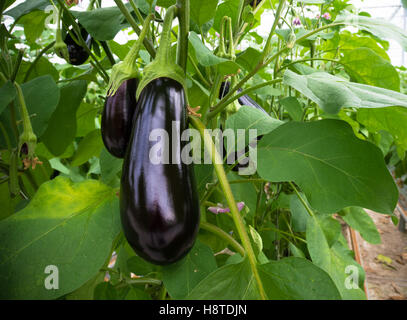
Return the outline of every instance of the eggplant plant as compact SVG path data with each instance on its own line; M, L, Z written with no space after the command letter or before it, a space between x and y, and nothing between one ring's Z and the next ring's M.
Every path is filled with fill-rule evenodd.
M341 224L357 230L368 243L381 244L380 234L365 208L390 217L397 226L396 207L400 188L406 183L407 117L406 68L392 64L388 51L390 39L407 49L407 34L397 25L371 17L345 0L300 1L284 0L158 0L116 1L113 7L102 7L103 1L91 1L86 11L78 1L34 0L0 2L0 288L0 299L94 299L157 300L199 299L250 300L366 299L364 272L342 232Z

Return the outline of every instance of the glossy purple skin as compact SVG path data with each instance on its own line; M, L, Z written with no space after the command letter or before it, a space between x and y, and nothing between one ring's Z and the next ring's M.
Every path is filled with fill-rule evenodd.
M133 118L133 129L124 160L121 181L120 204L121 221L124 233L129 243L138 255L152 263L162 265L174 263L184 257L192 247L196 238L199 227L200 215L199 200L194 179L193 164L188 165L183 163L176 164L172 162L172 121L180 121L180 133L187 128L185 95L183 88L178 82L168 78L159 78L149 83L142 91L137 106L138 111ZM155 129L163 129L169 134L169 164L155 164L151 162L149 156L151 148L157 144L157 140L149 141L150 133ZM179 148L175 153L180 156L182 148L189 142L183 142L178 138Z
M137 106L136 96L136 92L139 80L135 78L123 82L122 84L113 96L108 96L106 99L102 115L101 128L103 141L106 148L112 155L118 158L124 158L127 146L130 138L132 127L132 119Z
M69 33L67 33L64 41L67 46L69 55L69 63L73 65L80 65L82 64L88 59L89 55L85 48L79 45L74 41ZM82 27L81 28L81 35L89 49L91 48L92 42L92 38L88 32Z

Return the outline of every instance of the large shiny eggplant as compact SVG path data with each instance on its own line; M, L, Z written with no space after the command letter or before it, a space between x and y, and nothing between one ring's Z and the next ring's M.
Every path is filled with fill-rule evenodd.
M122 172L120 198L120 206L121 220L124 233L129 243L138 255L152 263L161 265L173 263L185 256L192 247L198 232L200 215L198 198L192 165L184 164L182 160L177 164L173 157L181 159L181 150L188 143L180 141L179 136L187 127L185 94L182 85L174 80L163 77L151 81L141 92L137 106L138 110L133 119L133 127L131 136L124 160ZM155 129L165 130L168 134L170 144L160 151L168 154L169 163L158 163L150 160L150 152L157 141L150 141L150 134ZM172 126L174 121L179 123L180 133L177 139L173 140ZM179 146L173 155L172 145L177 142Z
M120 158L124 158L127 146L130 139L132 128L132 124L133 116L135 112L137 104L136 97L136 93L139 80L136 78L135 78L124 81L114 95L110 96L107 96L102 115L101 125L102 139L107 150L114 156Z
M67 46L69 55L69 63L73 65L80 65L82 64L88 59L89 55L85 48L76 43L68 32L65 37L64 41ZM81 35L85 42L88 48L91 49L92 43L93 40L91 36L86 30L86 29L81 26L80 27Z

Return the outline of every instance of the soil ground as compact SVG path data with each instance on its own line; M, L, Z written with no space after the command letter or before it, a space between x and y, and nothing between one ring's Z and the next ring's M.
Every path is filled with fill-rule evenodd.
M407 300L407 233L399 231L398 227L393 224L390 217L367 210L366 210L374 221L381 235L382 243L378 245L374 245L367 243L357 232L357 241L360 249L361 261L366 273L366 283L367 295L369 300ZM380 256L389 257L391 260L384 259Z

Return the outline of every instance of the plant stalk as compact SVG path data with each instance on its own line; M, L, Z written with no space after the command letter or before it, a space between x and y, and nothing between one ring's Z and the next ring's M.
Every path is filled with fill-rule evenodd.
M222 160L216 149L211 137L205 128L204 124L198 119L194 117L189 117L192 124L200 133L207 149L212 159L213 164L221 186L225 196L232 215L233 219L247 256L255 279L259 290L260 295L263 300L267 299L260 276L257 269L257 263L256 259L248 234L247 234L243 220L238 210L233 194L222 164Z

